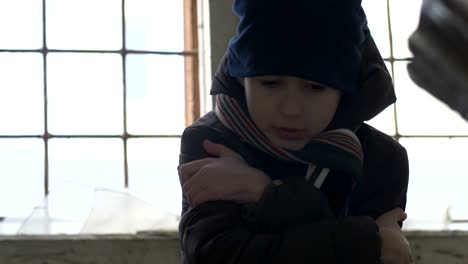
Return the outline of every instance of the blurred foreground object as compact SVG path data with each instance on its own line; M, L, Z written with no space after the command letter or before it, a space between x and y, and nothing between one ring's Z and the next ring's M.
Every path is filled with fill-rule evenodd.
M408 69L410 75L414 82L461 114L464 119L468 121L468 0L424 0L421 14L420 23L417 29L410 38L409 43L410 49L414 55L414 60L409 64Z

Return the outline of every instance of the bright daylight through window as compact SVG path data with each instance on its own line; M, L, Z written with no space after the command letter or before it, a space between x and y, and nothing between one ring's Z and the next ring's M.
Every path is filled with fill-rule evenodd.
M64 222L80 221L79 208L91 208L87 191L97 187L121 190L128 185L126 191L173 214L180 214L180 191L177 170L180 135L185 127L185 71L184 58L196 54L194 50L184 50L184 4L191 1L139 0L75 0L71 1L51 0L0 0L0 132L0 207L0 216L11 220L0 225L0 233L15 233L34 208L43 202L46 193L59 194L77 207L67 209L48 200L47 217ZM77 223L69 225L54 225L51 232L74 232ZM90 213L84 209L82 215Z

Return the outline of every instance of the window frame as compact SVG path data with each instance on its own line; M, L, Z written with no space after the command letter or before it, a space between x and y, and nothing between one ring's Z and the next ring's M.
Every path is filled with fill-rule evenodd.
M121 0L122 30L122 48L118 50L86 50L64 49L49 49L47 46L47 28L46 11L47 9L46 0L42 0L42 48L38 49L0 49L0 53L38 53L42 55L43 65L44 121L44 133L41 135L0 135L0 139L12 139L31 138L42 139L44 142L44 180L43 187L45 196L49 195L49 140L56 138L64 138L68 139L79 138L117 138L123 140L124 168L124 172L123 187L129 188L128 158L127 145L128 139L139 138L180 138L182 131L178 134L172 135L162 135L158 134L140 135L129 134L127 130L127 68L126 63L127 55L132 54L180 55L184 57L185 98L184 97L185 113L185 124L188 126L200 117L201 108L200 101L200 69L199 64L200 56L198 48L199 44L198 10L199 6L198 0L183 0L184 50L180 52L175 52L140 50L127 49L126 42L126 12L125 4L126 0ZM48 96L47 65L47 55L51 53L78 53L111 54L118 54L122 56L123 107L123 135L54 135L48 132L48 109L47 100Z

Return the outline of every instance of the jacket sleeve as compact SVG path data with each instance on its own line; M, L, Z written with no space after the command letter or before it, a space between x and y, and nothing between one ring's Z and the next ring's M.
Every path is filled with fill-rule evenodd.
M364 163L364 174L366 177L364 184L359 187L351 203L350 213L354 215L368 215L375 219L384 213L397 207L404 209L406 208L406 201L409 177L409 165L407 152L405 148L391 138L372 128L368 127L365 131L366 135L366 139L364 142L364 147L367 159Z
M183 261L187 264L249 263L284 263L311 264L346 263L373 264L378 263L380 255L380 241L377 235L377 227L372 219L365 217L347 217L340 220L328 219L313 223L297 226L289 227L277 232L261 232L247 227L242 218L241 207L235 203L222 201L212 201L200 205L187 211L182 217L179 228Z
M288 227L310 223L319 221L325 218L333 218L333 214L329 206L328 200L322 191L313 186L312 183L308 182L302 177L285 177L282 185L269 184L265 189L259 201L255 203L242 205L244 219L249 226L258 230L268 231L277 231Z
M328 207L320 195L314 198L302 198L292 195L296 191L293 186L300 186L301 182L294 182L281 186L268 186L262 199L269 200L263 205L271 204L278 201L283 204L280 208L276 207L272 210L268 210L257 207L246 210L246 206L224 201L211 201L191 209L184 198L184 210L179 227L183 259L185 263L325 263L376 263L380 255L380 240L377 233L377 227L374 221L367 217L349 217L338 220L330 216ZM205 157L200 144L208 135L197 129L187 129L182 138L180 164ZM288 225L288 221L294 218L288 217L287 211L280 210L287 204L285 200L293 203L301 199L305 202L309 199L318 201L319 210L312 210L292 225ZM273 225L274 228L262 228L261 223L275 222L274 219L284 219L278 222L283 225ZM314 222L308 221L307 216L313 218ZM245 212L254 212L254 217ZM308 208L314 208L309 204Z
M265 189L259 201L253 204L243 204L242 209L244 220L251 226L259 230L279 230L287 226L304 224L321 220L321 219L334 216L329 206L327 197L323 192L315 187L311 182L307 182L304 177L284 177L282 185L269 184ZM216 138L211 138L208 132L202 128L189 128L183 133L180 158L180 165L191 161L205 158L210 156L201 146L204 139L208 138L216 142ZM183 196L183 205L184 211L189 206L185 196ZM237 146L228 146L235 150Z

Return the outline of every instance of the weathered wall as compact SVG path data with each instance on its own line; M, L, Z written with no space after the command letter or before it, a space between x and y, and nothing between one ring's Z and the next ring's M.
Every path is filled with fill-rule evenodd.
M211 63L212 73L214 74L217 68L220 61L225 53L230 39L234 36L238 19L232 12L232 0L210 0L210 18L211 58Z
M0 264L57 264L61 263L72 264L122 264L126 263L139 264L180 264L180 254L179 241L177 233L160 236L143 235L133 236L124 235L108 236L26 237L0 237ZM408 232L406 234L411 244L415 259L415 264L468 264L468 232L463 233L449 232Z
M468 232L409 232L407 236L411 244L413 254L417 264L468 264Z
M41 237L16 237L4 238L0 237L0 264L7 264L105 264L171 264L180 263L180 252L179 241L176 235L163 237L131 236L123 236L93 236Z

